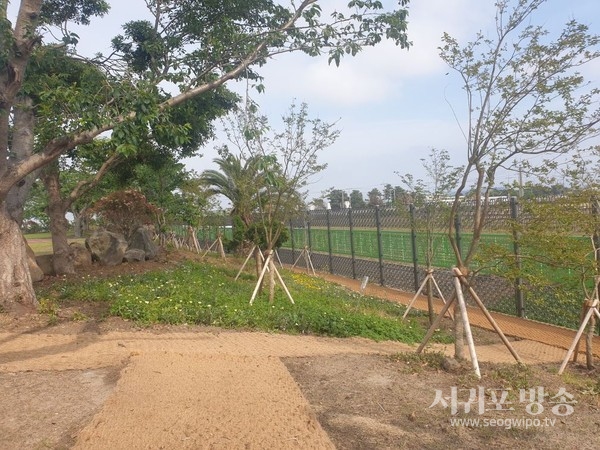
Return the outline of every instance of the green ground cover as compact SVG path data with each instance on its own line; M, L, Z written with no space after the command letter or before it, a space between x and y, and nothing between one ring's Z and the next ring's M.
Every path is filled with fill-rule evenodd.
M404 306L374 298L364 296L318 278L292 272L282 271L296 304L291 303L282 291L278 288L274 304L269 304L265 297L259 297L251 307L249 301L255 282L255 276L244 273L238 281L234 281L236 269L216 266L206 263L186 262L170 270L136 275L123 275L107 279L95 279L91 277L85 281L64 281L38 293L43 303L60 302L66 300L95 301L109 302L111 314L146 324L158 323L179 324L202 324L229 328L252 329L300 334L311 334L341 337L360 336L376 340L395 340L410 343L420 342L424 334L426 318L420 313L405 321L401 320ZM441 331L437 337L437 341L448 342L451 338Z

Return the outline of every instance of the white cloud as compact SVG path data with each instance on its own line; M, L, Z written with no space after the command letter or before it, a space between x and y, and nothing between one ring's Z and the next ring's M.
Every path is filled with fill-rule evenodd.
M400 185L400 178L393 172L412 173L417 177L423 176L421 158L427 158L431 148L446 149L450 154L454 164L458 166L464 157L464 141L456 124L449 121L437 120L400 120L392 118L388 120L379 120L360 122L350 119L341 121L342 135L335 145L323 152L321 159L329 165L325 172L319 175L310 187L310 198L318 196L320 192L332 186L349 191L355 189L366 192L372 188L388 183Z
M485 2L474 2L470 0L434 0L426 2L413 2L410 7L408 34L413 46L409 51L401 49L388 40L375 47L366 48L355 57L345 57L339 67L328 65L326 57L310 58L305 55L287 55L279 58L266 66L264 72L269 93L276 96L294 97L301 91L303 99L312 104L327 104L331 108L336 106L342 108L399 100L406 94L405 88L415 79L443 74L446 68L438 53L442 35L444 31L462 40L472 35L473 28L481 26L486 16L489 20L492 5Z
M385 71L370 67L366 64L361 65L353 64L343 64L339 67L330 67L325 64L313 62L305 68L302 78L299 84L301 90L322 101L332 102L342 107L371 103L378 103L391 97L397 96L402 84L400 80L394 82Z

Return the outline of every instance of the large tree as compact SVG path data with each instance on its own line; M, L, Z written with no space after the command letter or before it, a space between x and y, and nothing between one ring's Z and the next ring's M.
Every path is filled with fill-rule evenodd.
M567 154L596 134L600 115L598 104L600 91L589 84L579 71L581 67L599 57L599 36L589 35L587 27L572 20L566 23L563 30L554 37L542 27L532 24L534 13L545 0L497 1L496 26L491 36L479 32L475 40L463 46L447 34L442 37L441 57L458 76L466 97L466 109L464 115L457 112L456 116L465 120L459 124L465 137L466 160L450 212L448 235L455 254L458 268L467 276L471 275L469 268L479 245L498 171L531 156L547 154ZM454 230L455 218L466 193L473 200L472 238L465 249L459 249ZM456 357L463 357L461 329L457 326ZM456 319L459 326L461 320L457 313Z
M67 240L68 223L65 215L70 210L77 218L82 217L76 207L81 205L80 197L92 191L109 171L118 166L119 172L115 180L120 181L113 189L126 188L132 183L138 165L150 165L155 171L153 178L157 178L161 173L162 166L178 159L194 155L207 138L212 137L213 131L211 123L215 118L226 113L237 100L237 96L221 86L211 92L174 107L170 114L171 125L165 120L152 122L148 129L141 129L140 135L135 137L135 145L117 147L111 138L76 147L46 166L40 173L48 195L47 211L52 238L54 273L59 274L74 273L73 251ZM80 103L88 97L104 93L110 101L109 91L104 90L102 86L110 84L117 85L116 81L105 75L100 68L82 61L63 48L48 46L39 49L33 56L22 90L31 102L31 113L34 117L29 134L36 134L37 141L45 141L44 136L55 136L61 133L65 113L63 104L46 97L43 92L67 90L73 85L81 86L70 95L71 102ZM37 86L46 86L40 95ZM130 70L135 71L138 66L132 66Z
M366 203L363 196L362 192L358 190L352 190L350 194L350 206L355 209L361 209L366 207Z
M386 206L397 206L401 204L405 204L411 200L409 200L410 196L409 193L407 193L405 189L400 186L393 186L389 183L384 185L383 196L384 201Z
M327 195L327 200L328 198L330 208L334 210L345 209L345 202L350 200L349 195L343 190L331 187Z
M212 160L219 168L206 170L201 174L200 181L207 187L210 194L223 196L231 202L231 208L230 213L232 218L235 246L241 245L247 238L247 234L255 219L258 203L256 192L263 182L259 158L252 156L243 156L230 153L229 148L225 145L219 149L220 157ZM258 275L262 269L262 256L259 248L255 246L254 250L255 268ZM237 118L241 120L239 114ZM230 132L230 137L234 138Z
M14 26L7 16L8 0L0 0L0 144L0 297L4 308L10 308L17 302L31 305L36 302L26 262L25 247L18 225L8 213L8 199L10 190L33 172L52 163L61 155L81 145L89 143L105 132L112 131L112 138L120 151L125 153L136 145L143 130L171 122L170 109L211 91L229 81L243 76L257 78L256 69L275 54L299 51L315 56L325 51L337 65L345 54L356 55L363 46L377 45L385 36L404 48L409 45L406 34L406 9L384 11L381 1L352 0L344 10L321 16L320 1L305 0L296 6L293 2L288 7L269 0L230 1L170 0L146 2L154 21L139 20L124 25L124 33L113 41L114 49L126 64L120 68L100 56L87 62L107 68L113 79L95 96L79 96L82 87L77 85L42 92L47 102L61 103L65 110L60 134L41 139L34 155L23 155L14 148L20 130L12 127L17 121L16 112L24 105L20 101L25 75L32 57L43 42L42 28L56 26L60 30L67 30L69 22L88 23L91 16L107 12L108 4L100 0L21 0ZM79 38L67 31L61 45L71 45ZM173 87L172 93L164 92L165 84ZM408 0L400 0L400 6L405 6Z
M367 193L368 199L367 205L370 207L379 207L383 205L383 195L379 189L377 188L373 188Z

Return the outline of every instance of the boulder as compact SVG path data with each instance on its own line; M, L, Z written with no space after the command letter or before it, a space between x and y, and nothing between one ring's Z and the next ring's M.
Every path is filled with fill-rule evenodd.
M69 243L73 253L73 260L75 268L90 266L92 263L92 256L90 252L83 243L76 242Z
M138 262L143 261L147 258L146 257L144 250L138 249L131 249L131 248L126 251L124 255L123 260L127 262Z
M143 250L145 254L145 258L150 260L155 258L158 254L159 249L153 241L152 238L152 234L151 230L147 227L139 227L132 235L129 241L129 249L136 249Z
M35 254L31 248L27 243L26 243L28 264L32 281L35 282L43 280L44 276L44 273L37 263L36 260Z
M53 261L53 254L47 254L45 255L41 255L36 257L36 262L40 269L43 271L44 275L50 276L54 276L55 274L54 266Z
M128 246L127 242L123 236L119 234L106 231L97 231L85 241L86 248L90 251L93 260L98 261L101 265L110 266L121 264Z

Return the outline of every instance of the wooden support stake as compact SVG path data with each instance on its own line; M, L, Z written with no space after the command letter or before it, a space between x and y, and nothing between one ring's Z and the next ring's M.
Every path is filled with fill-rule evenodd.
M436 318L429 328L422 342L415 353L421 353L429 340L439 325L445 314L453 303L456 298L456 293L455 291L449 301L445 304L440 313Z
M208 248L202 256L203 259L209 251L210 252L217 243L219 241L215 240Z
M593 302L579 328L576 335L558 372L559 376L562 374L582 335L592 315L595 314L600 320L600 313L598 310L599 301L597 297L596 297Z
M275 265L273 265L273 270L274 270L277 277L283 288L286 293L292 304L296 304L295 303L288 289L279 272Z
M262 281L267 270L270 260L272 257L272 253L270 253L267 257L262 270L259 277L256 285L250 300L250 305L252 305L255 299Z
M461 283L458 276L455 276L454 281L456 295L461 313L466 338L473 368L478 379L480 379L481 375L476 352L471 329L470 323L469 323L467 311L463 293Z
M255 250L256 249L256 245L254 245L251 250L244 262L237 274L234 280L237 281L237 280L241 274Z
M278 253L276 249L275 248L272 252L274 253L281 268L283 268L283 265L280 258Z
M468 289L470 294L475 301L482 312L492 326L512 355L518 363L523 363L519 356L502 331L495 320L491 315L477 294L474 290L470 285L458 268L454 268L453 270L456 275L461 281Z
M226 255L224 249L223 242L221 237L219 234L218 240L218 244L220 255L222 259L226 259Z

